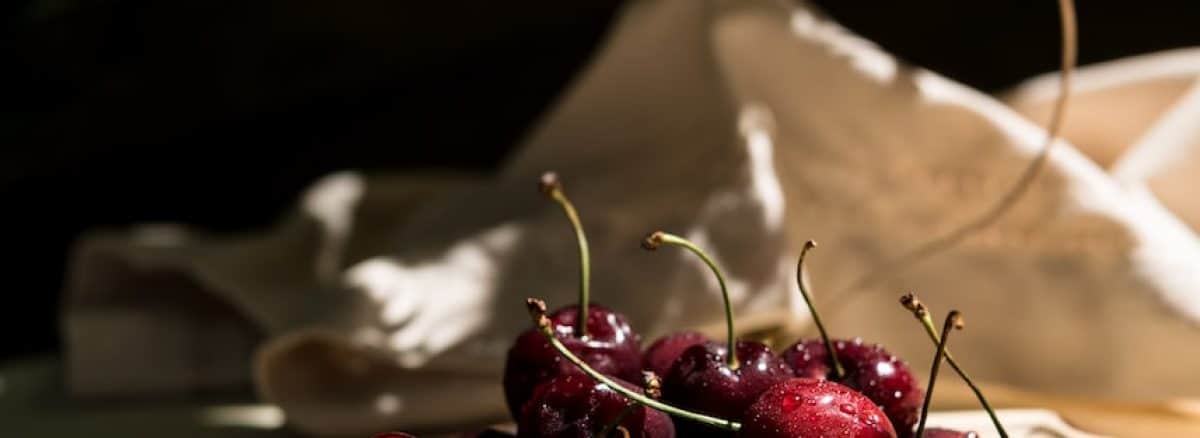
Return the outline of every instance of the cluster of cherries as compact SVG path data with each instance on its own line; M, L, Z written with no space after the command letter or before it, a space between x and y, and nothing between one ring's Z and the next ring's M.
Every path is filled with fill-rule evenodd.
M645 438L702 437L787 438L808 437L919 438L973 437L976 433L924 427L937 370L944 358L975 392L1002 437L1008 436L980 391L945 349L950 329L963 327L959 312L950 312L939 334L927 308L909 293L900 302L916 316L937 348L927 390L923 393L907 365L880 346L853 340L829 339L802 277L805 256L816 245L810 241L801 250L796 277L821 338L802 339L777 355L765 344L735 337L732 306L721 271L705 251L683 238L662 232L651 233L643 242L645 249L654 250L665 244L683 247L698 256L714 273L722 290L726 315L727 340L719 343L697 332L679 332L657 339L643 353L639 336L620 313L589 302L589 265L587 244L578 215L553 172L542 176L540 190L560 205L573 226L580 247L581 283L578 303L547 314L544 302L530 297L526 304L536 326L520 334L508 353L503 380L506 402L517 425L517 437L539 438L620 436ZM404 438L412 435L391 433L376 438Z

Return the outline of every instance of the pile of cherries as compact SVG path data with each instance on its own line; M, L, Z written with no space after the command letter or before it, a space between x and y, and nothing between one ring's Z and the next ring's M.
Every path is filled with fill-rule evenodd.
M907 365L882 347L855 340L830 339L813 305L802 275L805 257L815 245L811 240L802 249L797 268L797 282L819 332L820 339L801 339L778 355L763 343L736 337L732 306L721 271L705 251L683 238L662 232L651 233L642 245L652 251L664 245L680 246L694 253L712 270L721 288L725 304L727 339L721 343L696 332L679 332L657 339L643 352L640 337L621 314L589 301L589 265L587 243L577 214L554 173L546 173L540 183L541 191L560 205L574 228L580 249L581 281L578 303L547 314L544 302L530 297L526 304L536 326L520 334L508 353L502 382L509 411L517 424L517 437L537 438L622 436L648 438L701 437L790 438L804 437L923 438L972 437L974 433L924 427L937 370L944 359L972 388L1003 438L1008 436L983 396L945 349L951 328L962 328L959 312L950 312L939 335L927 308L909 293L900 302L918 318L936 348L928 389L924 393ZM412 435L390 432L376 438L404 438ZM478 436L506 436L490 431Z

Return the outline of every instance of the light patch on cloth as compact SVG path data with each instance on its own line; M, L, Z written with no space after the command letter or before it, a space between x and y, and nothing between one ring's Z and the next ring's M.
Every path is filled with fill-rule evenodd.
M738 121L739 130L745 141L749 153L752 182L751 183L751 196L758 200L763 210L763 218L767 230L776 231L782 229L786 205L782 188L775 170L773 136L771 132L774 123L771 112L767 108L760 105L746 105L741 108Z
M339 172L321 179L305 194L301 203L301 210L319 224L324 232L314 262L314 267L319 278L326 281L334 279L341 266L342 255L348 237L353 230L353 222L357 206L366 192L366 183L363 176L356 172Z
M520 239L520 228L514 224L501 224L472 239L466 239L449 248L441 257L428 259L418 263L404 263L388 256L367 260L350 269L345 276L347 284L380 305L379 321L390 331L385 346L395 354L402 367L415 368L423 365L431 358L462 341L480 328L487 319L489 297L495 294L498 260L506 256ZM377 335L361 332L367 342L377 342ZM452 319L455 324L444 324Z
M845 28L831 21L819 19L809 10L797 8L792 12L790 22L792 31L804 40L818 41L826 45L835 56L849 58L853 67L867 76L881 83L888 83L894 79L897 69L897 63L892 57L881 51L870 41L847 32Z

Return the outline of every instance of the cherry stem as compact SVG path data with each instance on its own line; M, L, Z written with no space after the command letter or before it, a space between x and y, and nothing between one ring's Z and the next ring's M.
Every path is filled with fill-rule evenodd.
M643 406L641 403L631 400L629 404L621 411L615 419L607 423L595 437L600 438L608 438L615 431L621 431L624 437L629 437L628 431L620 424L637 408ZM643 371L643 393L648 396L657 399L661 397L661 382L657 375L651 371Z
M664 243L686 248L696 255L711 269L718 281L724 303L724 308L726 316L727 334L727 346L728 350L727 367L736 370L740 365L736 352L735 324L733 308L724 276L716 264L707 253L691 242L681 237L657 230L644 239L642 245L646 250L655 250Z
M546 315L546 306L543 301L533 298L527 298L526 303L530 315L539 331L551 346L569 362L573 364L586 374L595 380L608 386L613 390L633 401L674 416L686 419L730 431L738 431L742 427L740 423L682 409L659 401L627 388L592 368L568 349L554 334L552 323Z
M951 329L963 329L964 323L958 310L952 310L947 316L942 329L941 339L938 343L931 370L922 410L917 429L916 437L920 438L924 436L927 417L929 412L933 393L938 374L942 360L946 355L946 349L948 342Z
M999 199L980 215L947 233L925 242L897 257L891 259L857 280L847 289L848 293L866 290L871 286L949 249L956 246L967 238L991 226L1008 213L1031 188L1047 162L1064 123L1066 111L1072 92L1072 76L1077 62L1078 40L1074 0L1058 0L1061 35L1059 92L1052 107L1045 137L1041 147L1033 159L1024 169L1018 179ZM846 295L839 295L838 299L845 299Z
M564 192L563 186L556 173L552 172L546 172L541 177L539 185L540 191L559 204L570 222L577 239L580 264L580 279L578 303L577 337L587 337L588 308L590 297L590 264L589 247L582 224L577 211Z
M810 294L807 289L803 274L805 264L806 256L809 251L817 246L815 241L809 240L804 245L801 251L797 265L796 277L800 292L808 307L811 315L828 352L829 357L835 376L835 380L842 380L845 376L845 370L839 359L835 349L816 308Z
M946 351L945 359L972 391L992 422L1001 438L1008 438L1008 435L993 408L986 398L981 389L977 386L969 375L956 361L950 351ZM927 307L914 294L910 293L901 297L900 301L903 306L910 310L922 325L932 343L938 345L941 341L934 323Z

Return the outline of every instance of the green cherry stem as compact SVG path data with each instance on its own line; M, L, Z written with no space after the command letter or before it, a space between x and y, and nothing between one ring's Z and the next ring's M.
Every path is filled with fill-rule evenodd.
M624 387L591 367L565 347L562 343L554 334L552 323L546 315L546 306L543 301L533 298L527 298L526 304L531 317L539 331L551 346L563 357L593 379L608 386L613 390L633 401L674 416L686 419L730 431L737 431L741 429L741 424L736 422L685 410L659 401Z
M724 308L726 316L728 357L727 366L731 369L736 369L741 365L737 358L734 316L733 308L724 277L714 261L701 249L691 242L681 237L660 231L652 233L643 240L642 247L648 250L655 250L663 244L669 244L686 248L696 255L711 269L718 281L724 302Z
M981 389L977 386L969 375L955 360L951 352L947 351L945 355L945 359L971 390L989 417L1001 438L1008 438L1008 434L1000 421L993 408L986 398ZM939 344L941 339L927 307L914 294L910 293L900 297L901 304L911 312L922 325L932 343Z
M930 408L932 397L940 366L946 354L946 349L951 329L962 329L964 324L959 312L953 309L947 316L942 329L941 339L938 343L932 366L917 430L916 437L924 437L926 422Z
M588 308L590 297L590 263L589 248L582 224L577 211L566 195L563 186L556 173L552 172L546 172L540 177L539 187L540 191L559 204L570 222L577 239L580 264L580 279L578 303L577 337L587 337Z
M840 361L817 310L816 309L803 277L803 269L805 264L806 256L809 251L817 246L815 241L810 240L806 242L801 251L797 265L796 276L797 281L800 292L808 307L811 315L828 352L831 364L835 374L836 380L842 380L845 376L845 371Z

